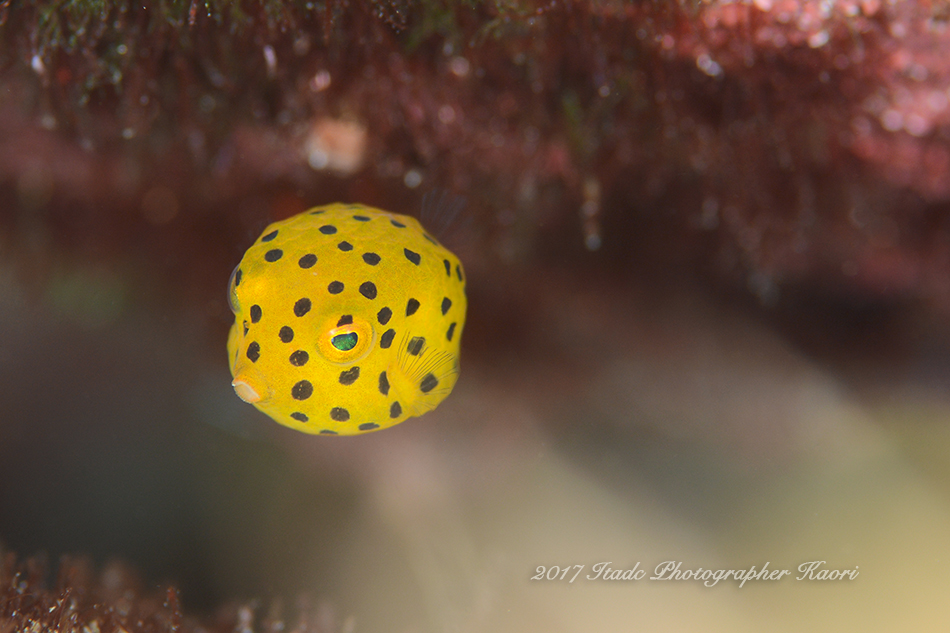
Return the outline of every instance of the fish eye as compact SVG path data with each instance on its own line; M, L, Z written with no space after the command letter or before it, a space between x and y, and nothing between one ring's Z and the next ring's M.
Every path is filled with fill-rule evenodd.
M337 349L341 351L349 351L356 347L359 339L357 332L347 332L349 333L340 334L333 336L330 343Z
M373 349L376 336L371 323L359 315L344 315L346 319L341 319L339 315L332 315L325 323L317 340L317 349L323 358L332 363L343 365L349 365L357 362L366 356Z
M230 308L233 313L237 314L240 308L236 295L236 288L240 283L242 272L239 265L235 267L231 274L228 285L228 303Z

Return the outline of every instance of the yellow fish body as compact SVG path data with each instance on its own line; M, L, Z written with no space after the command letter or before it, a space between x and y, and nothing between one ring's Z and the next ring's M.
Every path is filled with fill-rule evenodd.
M433 409L452 391L458 377L460 341L466 313L465 278L461 261L432 237L414 218L369 207L339 203L315 208L267 227L233 272L229 287L229 301L236 320L229 333L228 352L236 395L282 424L307 433L350 435L383 429Z

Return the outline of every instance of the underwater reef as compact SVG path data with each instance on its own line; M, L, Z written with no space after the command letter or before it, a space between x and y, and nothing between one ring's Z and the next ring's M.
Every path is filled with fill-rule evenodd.
M48 563L43 559L33 558L18 562L13 553L0 551L0 631L7 633L26 631L55 631L61 633L108 631L132 633L162 633L258 631L265 633L287 631L298 633L334 633L345 628L337 623L330 607L324 604L311 608L302 597L291 610L276 601L265 612L258 613L258 604L228 605L203 621L183 615L177 589L168 585L163 594L144 590L142 580L127 565L114 561L97 572L89 559L63 557L56 569L55 581L50 587ZM286 619L285 612L290 612L292 620Z
M318 204L342 198L412 212L423 192L435 188L452 190L468 199L466 236L477 264L494 267L563 257L632 274L662 277L667 269L688 269L716 283L749 292L768 306L797 291L853 295L860 300L920 302L945 313L950 304L948 101L946 10L942 3L851 1L829 3L763 0L752 2L377 2L227 2L162 0L146 8L130 2L3 2L0 18L0 144L0 188L15 205L4 212L0 229L13 250L60 247L77 254L90 249L108 259L134 247L151 256L163 277L186 277L203 291L228 267L237 246L267 222ZM171 244L188 258L171 258L158 252ZM583 247L605 253L592 261Z
M0 392L18 394L0 403L0 544L0 598L0 631L332 631L367 630L552 630L551 622L584 622L571 630L604 629L642 613L644 625L692 631L716 621L723 630L761 630L776 605L787 631L810 627L814 604L828 626L932 623L947 576L933 564L948 524L945 417L950 333L950 9L946 2L865 0L463 0L154 0L0 0L0 330ZM309 443L259 417L232 394L226 369L227 277L266 225L318 205L347 201L420 216L424 194L442 191L453 202L421 219L465 264L468 304L459 387L428 419L346 443ZM891 608L892 580L866 573L861 592L772 593L759 609L706 593L570 601L525 585L530 565L625 555L639 546L693 554L704 564L745 556L825 556L824 543L845 565L891 567L921 580ZM325 602L274 603L303 590ZM42 551L71 552L51 573ZM782 605L785 594L814 602ZM115 557L144 567L139 576Z

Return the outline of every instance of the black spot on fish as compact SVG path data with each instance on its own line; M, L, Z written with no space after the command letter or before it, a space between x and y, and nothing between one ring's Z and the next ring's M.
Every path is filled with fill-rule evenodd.
M425 344L425 337L413 337L409 342L407 346L407 350L409 354L416 356L421 352Z
M351 385L359 378L360 372L360 368L357 366L350 369L344 371L340 373L339 379L339 383L346 386Z
M295 303L294 308L294 313L297 317L301 317L310 311L311 307L311 302L309 298L301 298Z
M362 295L368 299L375 299L377 295L377 288L372 282L366 281L359 286L359 291Z
M292 387L291 394L294 399L299 400L304 400L309 398L313 392L313 386L308 380L301 380Z
M340 422L346 421L351 417L347 409L340 407L335 407L331 409L330 416L333 420Z
M408 249L409 248L404 248L404 254L407 259L415 265L419 265L421 261L421 255Z
M438 380L432 373L428 373L422 380L420 384L420 390L424 393L428 393L438 385Z

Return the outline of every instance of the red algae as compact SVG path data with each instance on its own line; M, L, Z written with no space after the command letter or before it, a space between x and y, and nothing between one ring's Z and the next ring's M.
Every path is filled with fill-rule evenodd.
M5 378L18 392L2 447L49 478L42 486L5 477L27 512L2 512L20 549L65 547L113 552L117 535L134 535L120 555L170 556L183 597L173 585L155 589L126 566L111 563L99 572L86 559L66 558L52 581L42 559L19 560L0 550L0 633L31 629L95 631L334 631L356 629L327 605L233 600L210 618L190 612L188 591L211 584L212 601L248 591L293 591L314 582L359 614L361 629L393 629L439 611L439 631L456 625L457 612L426 601L458 592L471 611L526 622L585 622L598 606L614 606L618 622L688 613L681 628L717 621L703 610L625 600L571 610L523 581L554 535L563 553L616 537L617 552L651 520L656 534L698 534L710 561L739 552L772 557L790 542L789 534L817 534L810 556L829 544L826 533L786 518L802 516L795 504L825 487L820 506L835 535L865 534L847 547L912 563L931 543L880 536L827 517L881 515L908 498L934 535L946 519L919 464L880 465L880 413L852 399L854 383L892 407L911 371L946 393L947 316L950 313L949 37L946 6L911 2L802 0L448 2L127 1L0 3L0 278L14 335ZM273 436L302 469L278 467L265 423L229 389L223 341L231 319L223 286L246 248L269 223L336 200L413 213L428 199L468 201L450 237L428 227L462 257L470 296L463 357L465 384L427 423L351 444L299 442L299 437ZM942 590L936 571L913 594L918 601L864 614L868 620L919 616ZM110 494L109 512L86 524L66 515L57 505L65 481L77 487L75 508ZM576 476L578 466L617 482L617 503L605 512L576 511L605 490ZM924 441L934 473L943 467L945 439ZM899 482L870 505L864 481ZM589 539L544 518L577 516ZM678 540L644 538L644 551L674 551ZM856 592L844 596L840 616L851 622ZM586 455L573 464L545 463L546 456ZM73 460L109 467L77 475ZM756 469L736 487L733 467ZM866 603L893 592L882 580ZM705 519L669 522L681 509ZM789 466L801 464L800 482L789 484ZM496 517L527 529L497 530ZM478 619L477 630L505 630Z
M106 3L102 21L51 4L7 9L0 31L0 72L8 91L0 102L0 188L27 212L0 217L4 238L21 245L39 208L48 244L71 249L78 240L105 258L169 248L184 255L159 272L168 279L188 276L187 297L207 296L211 281L224 277L244 244L292 197L292 209L343 198L409 212L433 188L450 189L468 198L470 253L488 268L569 260L630 272L688 270L718 284L739 285L768 305L776 305L783 287L835 288L889 302L896 296L950 310L942 279L950 273L943 252L950 178L948 49L947 16L929 3L884 3L873 0L821 3L780 0L685 2L672 3L529 2L514 4L381 3L377 5L264 3L160 5L151 11L129 3Z
M113 631L124 630L130 633L143 633L199 630L195 621L183 618L176 588L168 587L163 595L143 596L134 574L121 564L112 563L96 576L88 559L64 557L60 563L54 587L46 586L47 567L43 559L32 558L19 563L12 552L3 552L0 561L0 631L50 630L55 631Z
M122 563L112 562L97 572L88 558L65 556L61 559L53 586L47 586L48 566L44 558L29 558L20 562L12 551L0 551L0 633L35 630L84 633L122 631L129 633L185 633L189 632L228 633L238 630L253 633L288 631L295 633L332 633L343 630L330 607L322 603L312 606L302 597L293 609L285 609L280 601L273 601L263 614L255 604L233 604L223 607L212 617L199 618L183 613L178 590L173 585L156 592L143 592L140 580L134 570Z

